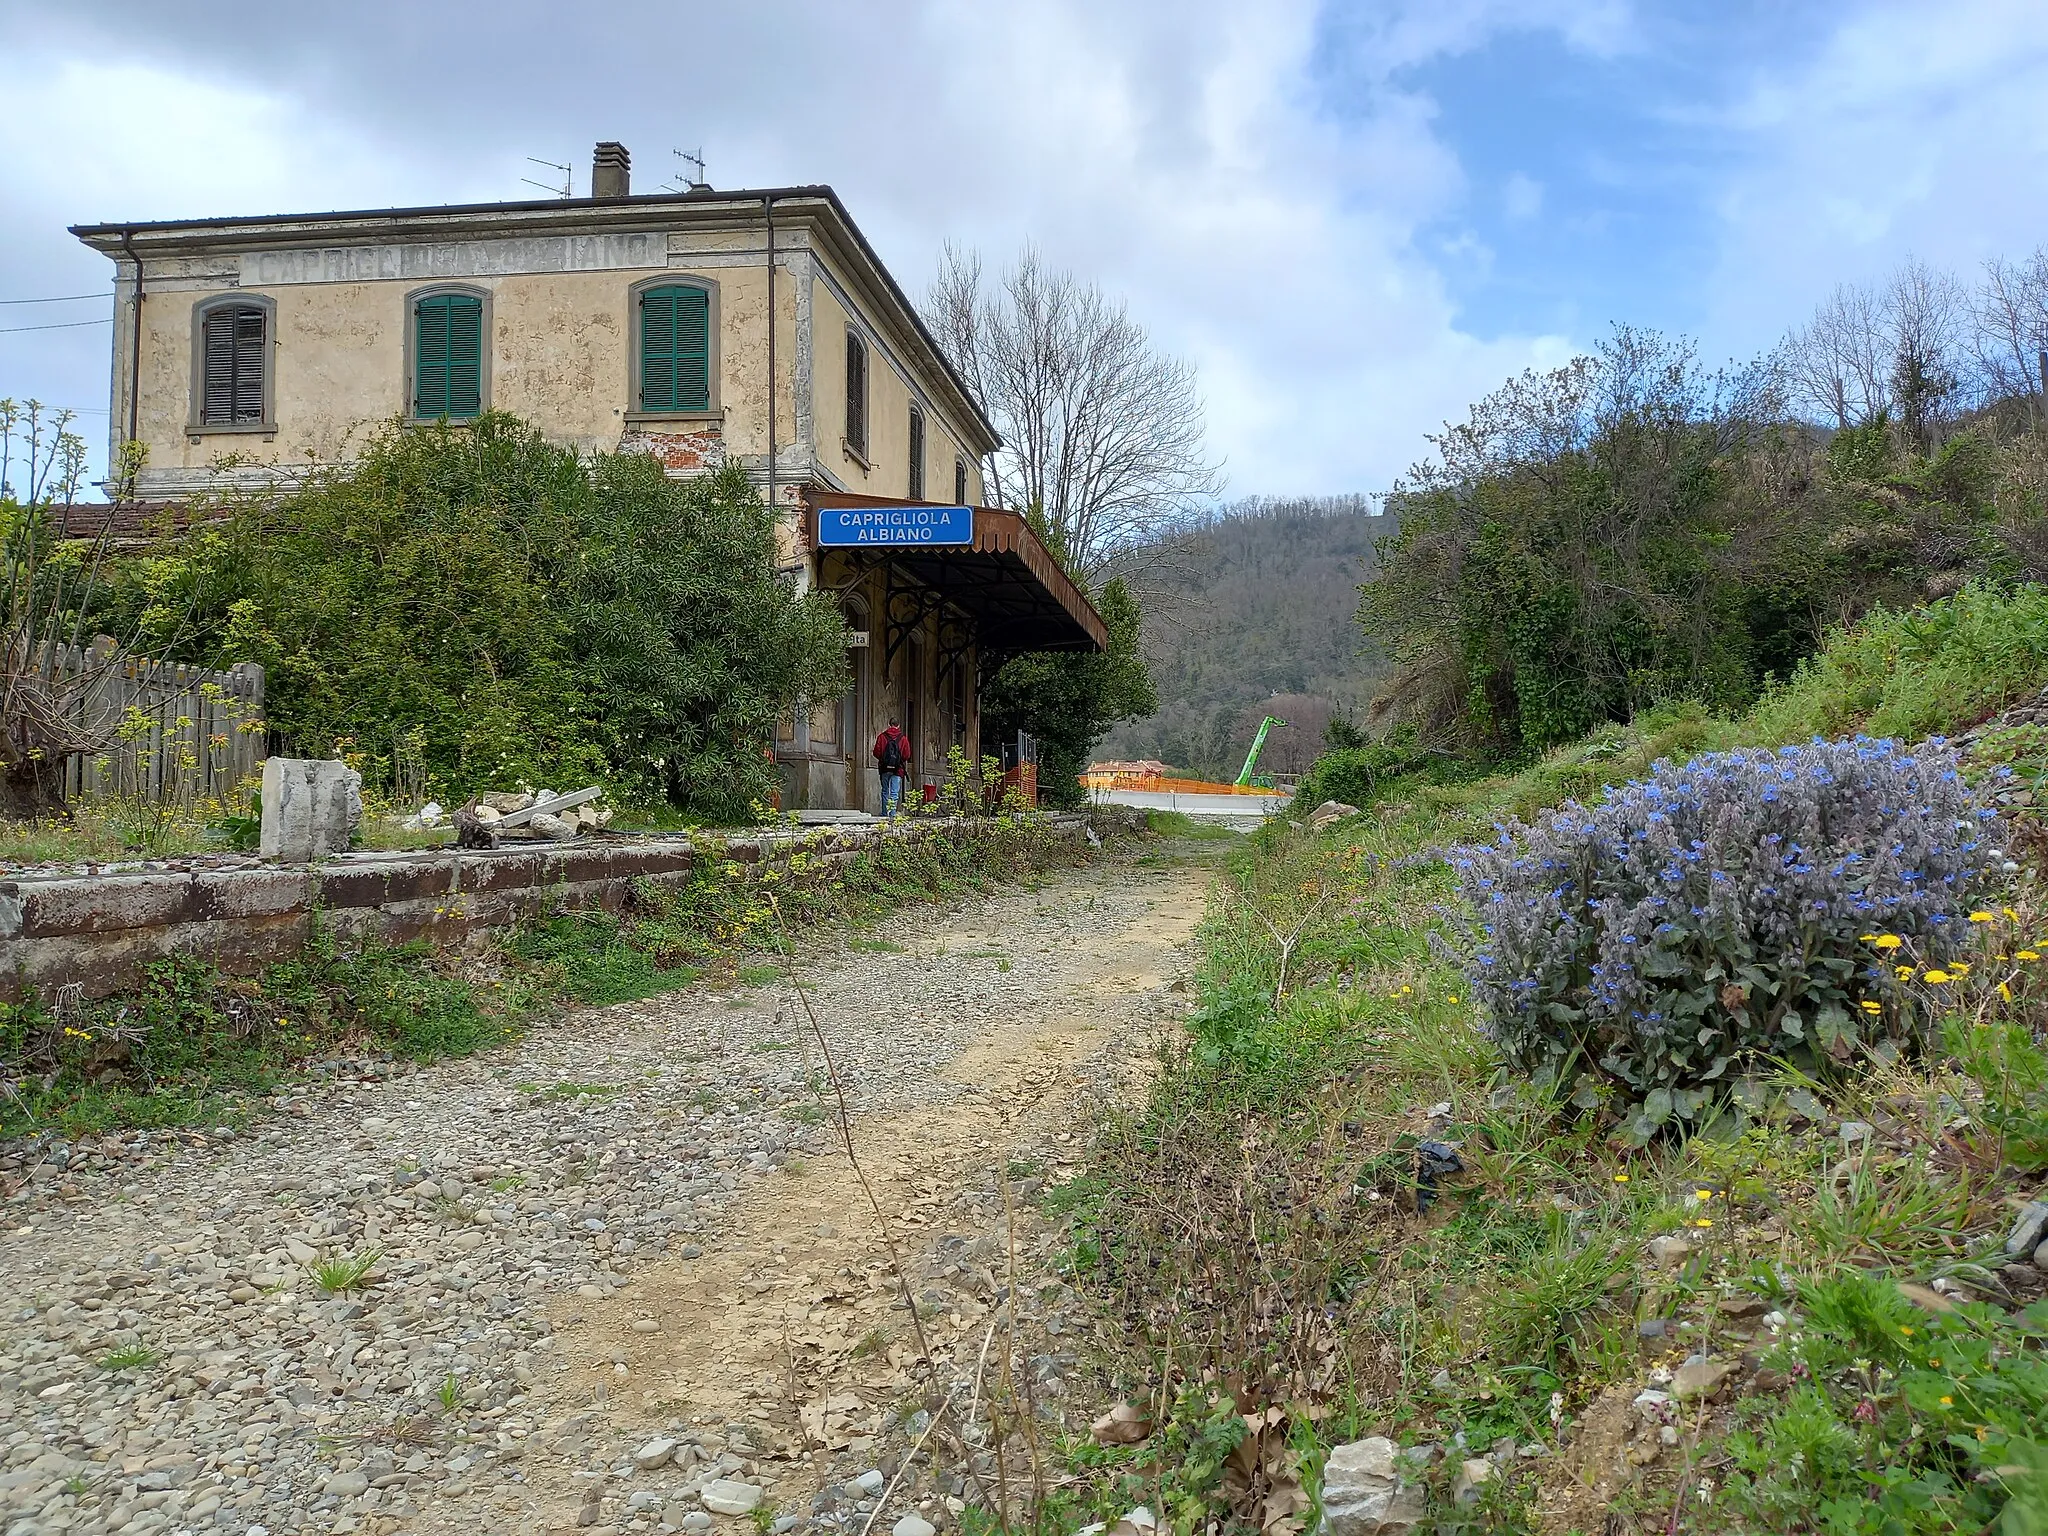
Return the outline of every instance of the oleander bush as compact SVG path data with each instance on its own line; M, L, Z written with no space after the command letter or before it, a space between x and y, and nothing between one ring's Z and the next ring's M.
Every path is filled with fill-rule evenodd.
M1972 902L2010 869L1995 813L1977 804L1948 746L1861 738L1796 747L1707 754L1677 767L1665 760L1590 808L1571 801L1532 824L1506 823L1493 843L1456 849L1451 860L1469 911L1449 913L1449 949L1465 966L1484 1023L1512 1066L1592 1107L1619 1095L1639 1141L1672 1119L1697 1121L1725 1088L1763 1058L1782 1058L1815 1073L1918 1045L1928 1019L1896 966L1896 945L1934 968L1962 953Z

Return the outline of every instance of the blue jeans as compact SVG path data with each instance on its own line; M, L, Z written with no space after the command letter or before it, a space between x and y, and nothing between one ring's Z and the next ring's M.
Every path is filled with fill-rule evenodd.
M904 783L904 774L883 772L881 776L882 800L882 810L885 818L892 819L900 812Z

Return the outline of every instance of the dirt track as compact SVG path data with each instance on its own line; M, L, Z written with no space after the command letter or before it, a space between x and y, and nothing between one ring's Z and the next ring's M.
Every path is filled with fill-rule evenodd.
M699 990L570 1017L490 1056L386 1079L369 1070L300 1096L254 1134L99 1173L70 1168L8 1204L0 1266L24 1304L0 1326L1 1513L5 1530L438 1531L745 1527L703 1507L713 1477L761 1490L783 1527L862 1528L875 1506L871 1482L905 1441L916 1340L871 1209L836 1138L805 1014L786 983L734 995ZM1204 870L1128 858L951 911L908 911L880 936L807 967L801 978L853 1108L856 1151L916 1288L919 1318L944 1380L970 1377L1009 1272L1011 1231L1036 1282L1043 1238L1028 1201L1080 1137L1092 1106L1142 1070L1151 1029L1179 1013L1182 947L1202 909ZM386 1255L369 1291L330 1297L310 1280L314 1262L376 1248ZM1063 1287L1034 1284L1025 1303L1040 1337L1071 1336ZM1053 1347L1032 1362L1044 1395L1064 1392L1076 1358ZM944 1482L903 1492L944 1528ZM103 1366L124 1345L149 1353L144 1365ZM1022 1214L1005 1215L1002 1173Z

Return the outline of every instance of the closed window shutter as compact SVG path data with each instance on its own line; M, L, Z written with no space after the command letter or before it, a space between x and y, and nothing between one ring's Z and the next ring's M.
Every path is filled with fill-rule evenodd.
M909 431L909 482L908 497L913 500L923 500L925 493L925 420L922 412L913 406L910 414Z
M700 411L709 410L709 295L706 289L691 287L651 289L641 297L641 409L647 411Z
M966 505L968 490L967 468L964 459L956 458L954 482L955 495L954 500L957 505Z
M414 417L425 420L471 418L481 413L482 337L482 300L471 295L449 294L425 297L416 304Z
M209 426L263 422L264 418L264 371L267 360L266 313L254 306L227 306L208 311L202 324L201 423Z
M847 338L846 441L857 450L865 454L867 444L866 419L867 389L867 362L864 344L859 337L849 333Z

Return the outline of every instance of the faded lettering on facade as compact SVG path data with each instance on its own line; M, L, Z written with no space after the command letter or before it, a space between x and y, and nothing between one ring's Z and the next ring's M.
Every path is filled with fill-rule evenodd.
M633 232L253 251L240 255L240 284L244 287L393 280L432 281L537 273L664 267L668 263L665 232Z

